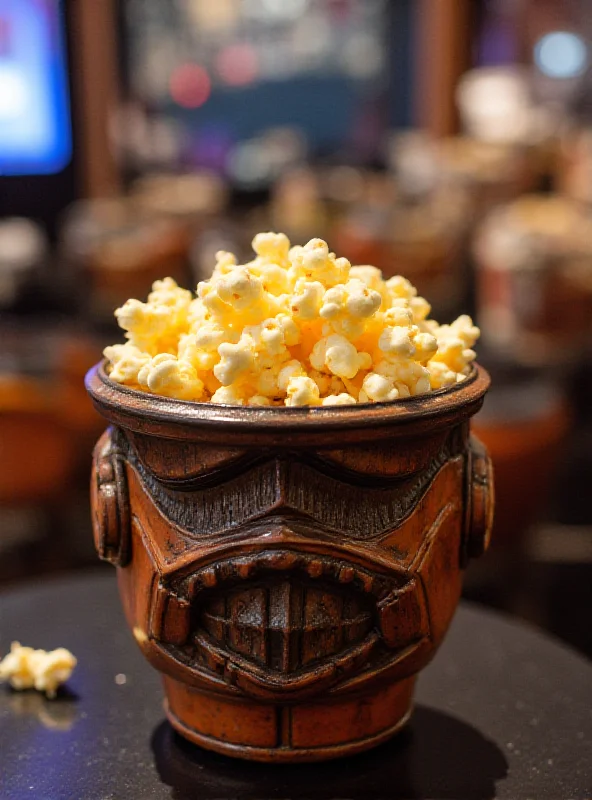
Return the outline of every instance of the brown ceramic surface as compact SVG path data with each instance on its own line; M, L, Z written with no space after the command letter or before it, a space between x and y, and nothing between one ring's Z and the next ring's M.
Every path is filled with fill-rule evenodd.
M145 656L163 674L169 720L184 736L212 750L261 761L310 761L343 756L372 746L394 734L410 716L415 675L432 658L448 627L460 596L462 573L469 557L478 555L487 547L492 515L492 484L489 458L480 443L469 435L469 417L479 409L490 379L480 367L463 385L422 398L365 406L285 409L232 407L176 401L128 390L111 382L100 365L87 375L87 387L99 411L113 424L97 443L91 485L95 539L99 555L118 566L120 592L128 621Z

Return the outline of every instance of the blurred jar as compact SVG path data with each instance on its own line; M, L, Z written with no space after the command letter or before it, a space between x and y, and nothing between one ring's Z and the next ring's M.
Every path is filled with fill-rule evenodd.
M293 244L304 244L314 237L328 238L328 218L326 206L322 199L320 178L317 172L310 167L303 166L286 171L272 186L269 204L269 227L273 230L284 232Z
M532 149L522 143L511 141L492 141L466 136L457 136L438 139L423 130L411 130L392 134L388 143L387 160L400 190L405 196L425 198L437 190L444 192L454 190L469 193L471 200L467 213L472 221L497 204L514 198L525 191L532 190L537 178L537 169Z
M456 92L456 100L463 131L473 140L516 149L524 163L524 190L532 191L551 174L560 130L563 123L562 115L557 115L552 107L543 104L537 96L532 70L520 65L506 65L502 66L481 67L467 71L459 81Z
M392 132L389 136L386 145L386 159L389 171L393 176L400 194L410 199L428 197L433 193L438 185L440 173L439 165L437 159L437 140L432 134L420 129L407 129Z
M495 481L495 516L490 549L482 561L467 573L465 595L473 599L487 600L501 607L511 608L520 592L528 566L526 551L529 529L552 511L557 498L557 480L560 476L564 449L572 424L570 409L560 385L530 369L513 370L506 365L500 369L484 352L480 357L492 374L492 386L481 412L472 420L471 428L487 447L492 459Z
M355 207L359 205L367 205L373 196L375 204L382 205L389 202L389 198L394 192L390 178L352 165L322 166L319 171L319 192L326 210L328 231L330 231Z
M474 419L472 429L488 448L493 462L495 474L496 506L492 547L499 548L519 546L532 523L548 509L543 506L552 496L552 484L556 474L562 447L570 428L570 416L566 399L559 386L543 377L530 373L508 381L500 377L492 383L492 389L482 410Z
M430 300L435 317L446 318L455 313L463 302L467 289L463 255L467 236L468 196L461 188L443 193L436 190L426 197L412 201L401 196L381 213L373 213L365 207L355 209L339 227L336 239L338 251L356 264L371 264L381 269L386 279L399 274L409 279L421 295Z
M55 568L62 568L86 561L87 537L79 534L88 524L88 493L87 476L94 441L104 426L104 421L95 411L84 389L83 382L84 372L100 358L101 346L81 328L39 322L23 324L3 322L0 331L2 346L0 352L0 580L12 579ZM71 521L72 509L82 509L82 516Z
M575 363L592 332L592 212L569 199L550 195L527 195L509 204L498 208L488 215L475 233L474 251L478 267L477 284L478 318L485 344L498 353L520 363L538 365Z
M557 162L556 177L557 190L563 194L580 202L592 205L592 127L582 129L573 129L565 133L561 140Z
M211 171L197 171L190 173L177 175L158 173L148 174L138 179L131 188L130 199L133 205L137 207L144 216L169 217L188 227L190 235L194 236L210 225L212 221L225 211L228 205L229 197L228 187L221 177Z
M515 198L526 191L532 191L536 183L536 173L528 148L512 143L490 142L462 136L441 139L436 144L436 159L438 167L438 184L443 187L463 187L470 192L472 199L471 212L476 218L498 204Z
M132 201L126 198L83 201L75 204L68 210L62 230L62 245L64 257L75 270L78 278L76 289L83 308L92 319L100 322L112 319L113 310L131 297L145 298L154 281L169 276L184 284L189 281L189 263L188 254L191 238L186 225L168 216L140 211Z
M51 501L66 492L74 463L75 442L71 436L65 423L67 409L60 410L55 390L53 368L56 355L56 341L53 329L44 326L18 325L3 325L1 330L2 346L0 357L0 506L34 505Z
M20 305L33 285L41 282L43 270L48 256L48 241L42 228L30 219L14 217L0 220L0 310L9 311Z

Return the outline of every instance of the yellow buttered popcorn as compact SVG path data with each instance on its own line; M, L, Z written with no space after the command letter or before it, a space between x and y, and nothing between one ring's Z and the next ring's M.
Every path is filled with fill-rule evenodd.
M346 258L336 256L322 239L313 239L303 246L293 246L283 233L260 233L253 239L254 260L242 265L232 253L218 251L211 278L198 284L196 297L169 278L156 282L145 303L132 298L114 313L128 340L104 349L110 379L139 390L181 400L256 407L281 406L335 406L394 401L449 387L469 376L479 330L465 314L447 326L429 318L431 307L408 280L399 275L385 281L379 269L370 265L352 266Z
M77 664L77 660L70 651L64 648L60 648L50 651L21 646L19 642L13 642L10 651L0 662L0 681L9 681L13 689L20 690L35 689L46 694L50 698L55 697L58 687L68 680Z
M311 378L299 376L290 378L287 385L286 392L287 396L286 401L286 406L298 406L319 405L321 401L317 384Z
M148 361L142 368L138 374L138 382L140 386L155 394L182 399L199 399L203 393L204 385L198 376L194 367L186 361L168 353L164 353L156 356Z

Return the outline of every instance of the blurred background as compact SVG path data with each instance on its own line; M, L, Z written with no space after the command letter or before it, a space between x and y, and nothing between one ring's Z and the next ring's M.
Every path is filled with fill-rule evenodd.
M0 0L0 585L96 564L89 521L88 479L92 446L104 426L85 395L82 378L106 344L121 340L111 312L129 297L145 297L153 280L169 274L190 288L211 271L213 253L225 248L247 258L252 237L258 230L283 230L298 244L318 235L355 263L379 265L387 276L404 273L433 304L433 317L444 323L463 311L473 314L483 331L478 360L490 370L495 384L474 427L490 449L496 467L497 509L493 547L468 573L465 595L533 621L592 656L592 536L592 4L586 0L134 0Z

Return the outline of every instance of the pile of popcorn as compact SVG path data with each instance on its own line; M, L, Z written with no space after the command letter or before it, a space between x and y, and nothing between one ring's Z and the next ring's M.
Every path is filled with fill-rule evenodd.
M241 266L230 252L218 252L212 277L198 284L196 297L169 278L155 283L146 303L132 298L114 313L128 341L105 348L109 375L112 381L140 390L177 399L235 405L266 406L325 406L390 401L423 394L455 384L468 376L479 331L467 315L446 326L429 319L430 305L405 278L398 276L385 281L379 269L371 266L351 266L348 259L334 255L322 239L313 239L304 246L292 246L283 233L260 233L252 240L256 258Z

